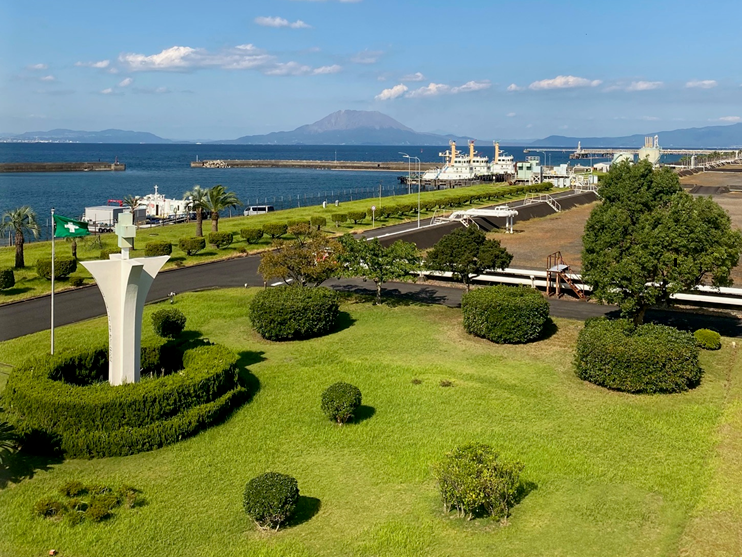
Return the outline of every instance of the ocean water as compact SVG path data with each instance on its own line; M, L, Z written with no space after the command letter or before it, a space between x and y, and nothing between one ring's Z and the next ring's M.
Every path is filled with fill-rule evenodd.
M185 192L197 184L206 188L220 183L235 193L244 204L273 204L277 209L378 196L380 185L383 196L407 193L408 189L398 181L399 172L341 171L285 168L277 169L207 169L190 167L190 161L198 159L248 159L404 161L400 151L419 158L424 162L440 162L439 152L446 148L425 146L256 146L234 145L171 145L7 143L0 145L0 162L118 161L126 164L126 172L0 173L0 212L22 205L29 205L35 210L43 229L42 237L49 238L48 220L52 206L61 215L76 218L81 217L86 206L104 205L110 199L121 199L127 195L145 195L154 191L154 185L158 185L159 192L170 198L181 198ZM567 154L549 153L549 164L559 164L569 161ZM522 147L503 147L504 151L522 161L525 157ZM478 146L480 152L491 157L492 146Z

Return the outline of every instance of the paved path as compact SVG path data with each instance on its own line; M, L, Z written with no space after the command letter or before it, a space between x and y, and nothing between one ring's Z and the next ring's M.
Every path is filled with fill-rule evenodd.
M232 287L263 286L263 280L257 272L260 259L255 255L162 272L157 276L146 301L153 302L167 298L171 292L180 292ZM45 297L0 306L0 342L47 329L50 323L50 299ZM56 327L105 315L105 306L99 290L96 285L60 293L55 296ZM727 336L742 336L742 321L722 312L695 313L664 310L648 311L647 319L693 330L702 327L714 329ZM411 301L443 304L454 307L459 306L463 292L461 288L409 283L388 283L383 290L383 295ZM550 299L551 316L580 320L617 312L616 308L566 299ZM373 284L357 279L340 280L332 279L325 284L340 291L349 291L375 295Z

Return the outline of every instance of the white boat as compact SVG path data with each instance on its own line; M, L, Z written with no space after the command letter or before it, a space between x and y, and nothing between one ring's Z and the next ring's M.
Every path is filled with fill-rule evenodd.
M422 181L454 181L479 179L488 180L503 180L515 174L515 163L513 157L500 152L499 143L494 142L495 154L492 162L488 157L481 155L474 150L474 140L469 140L469 153L456 150L456 141L450 141L450 149L438 154L444 158L444 166L424 172Z
M151 217L164 218L183 217L187 215L190 209L191 199L168 199L162 194L158 192L158 186L154 185L154 194L148 194L142 197L138 198L139 206L146 208L146 216Z

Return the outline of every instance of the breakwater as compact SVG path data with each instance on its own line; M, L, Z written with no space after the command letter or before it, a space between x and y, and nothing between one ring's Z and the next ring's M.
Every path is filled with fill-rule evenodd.
M111 162L29 162L7 163L0 163L0 173L17 173L40 172L76 172L99 171L123 171L127 168L125 164L116 162L112 163Z
M411 166L405 161L401 162L339 161L299 160L227 160L217 159L215 160L203 160L191 161L191 168L293 168L352 171L397 171L406 173L410 170L416 172L419 165L415 161ZM418 168L422 171L430 170L440 165L436 163L421 163Z

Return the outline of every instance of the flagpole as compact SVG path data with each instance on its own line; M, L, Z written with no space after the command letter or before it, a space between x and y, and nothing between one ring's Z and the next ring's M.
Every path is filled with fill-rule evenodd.
M55 322L54 315L54 302L55 280L55 223L54 219L55 209L51 208L52 242L51 269L51 339L50 337L51 345L51 355L54 355L54 326Z

